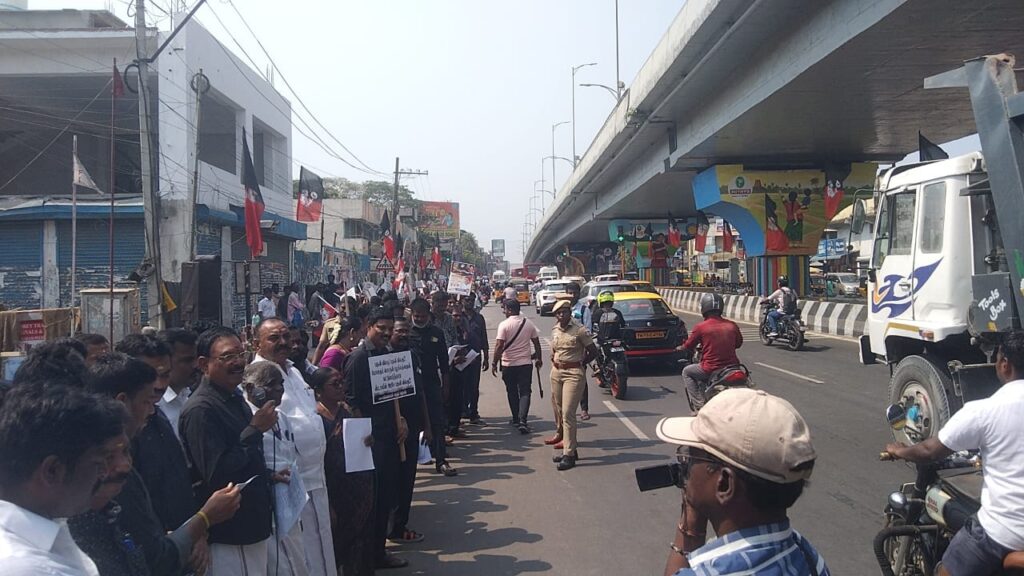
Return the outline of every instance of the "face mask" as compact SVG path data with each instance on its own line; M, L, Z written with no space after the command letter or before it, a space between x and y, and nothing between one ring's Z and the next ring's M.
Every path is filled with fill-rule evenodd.
M423 322L422 324L415 321L413 321L413 326L417 328L425 328L430 323L428 322Z

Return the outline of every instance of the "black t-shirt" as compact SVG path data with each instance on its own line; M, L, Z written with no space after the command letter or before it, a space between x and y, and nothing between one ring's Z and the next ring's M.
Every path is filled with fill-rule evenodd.
M592 315L592 333L594 333L599 341L604 341L617 339L621 338L621 329L625 324L624 316L616 308L606 309L599 307L597 311Z

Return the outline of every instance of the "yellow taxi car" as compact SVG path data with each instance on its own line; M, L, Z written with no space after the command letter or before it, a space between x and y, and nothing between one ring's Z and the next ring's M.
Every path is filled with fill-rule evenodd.
M639 292L620 292L615 294L614 307L622 313L626 324L621 333L626 346L626 354L629 359L654 359L669 362L674 366L676 362L683 354L674 349L687 340L688 332L684 321L675 314L661 296L654 292Z
M652 283L647 281L631 280L630 283L634 285L637 291L659 294L659 293Z

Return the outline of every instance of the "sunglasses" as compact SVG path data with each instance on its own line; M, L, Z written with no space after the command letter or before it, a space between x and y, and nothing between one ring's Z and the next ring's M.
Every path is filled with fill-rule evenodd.
M724 463L720 460L701 453L694 453L690 447L684 446L680 446L676 452L676 458L678 465L678 487L684 487L689 478L690 472L693 466L697 463L701 462L722 466Z

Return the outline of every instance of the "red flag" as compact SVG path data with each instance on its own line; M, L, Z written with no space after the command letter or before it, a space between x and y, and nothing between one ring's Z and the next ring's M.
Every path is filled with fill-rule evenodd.
M395 253L395 245L394 240L391 236L390 225L390 221L387 210L385 208L380 225L380 231L382 244L385 257L390 261L393 261Z
M322 210L323 188L322 178L303 167L300 167L299 190L299 195L296 210L296 220L300 222L315 222L320 220Z
M835 181L828 181L825 190L825 219L829 221L833 218L838 211L843 199L844 193L843 185L841 181L837 180Z
M667 239L670 246L677 248L681 245L681 234L677 223L674 219L670 218L668 224L668 230Z
M247 141L245 129L243 127L243 159L244 163L242 181L245 191L244 209L246 242L250 249L252 258L258 258L263 251L263 241L260 220L264 212L265 206L263 198L259 188L258 180Z
M405 267L404 256L400 251L397 257L397 262L395 266L395 271L396 275L402 273Z
M418 267L418 271L422 273L427 267L427 262L425 256L421 253L419 258Z
M113 71L112 94L113 97L121 97L124 95L125 87L122 77L118 69L116 59L114 60Z
M727 221L723 221L723 252L732 252L734 241L734 236L731 227Z
M698 224L697 233L695 237L695 250L699 253L703 253L705 249L708 231L710 224L706 216L703 212L698 212Z
M432 263L435 270L440 271L442 262L441 254L440 249L440 243L439 236L435 233L435 242L431 257Z

